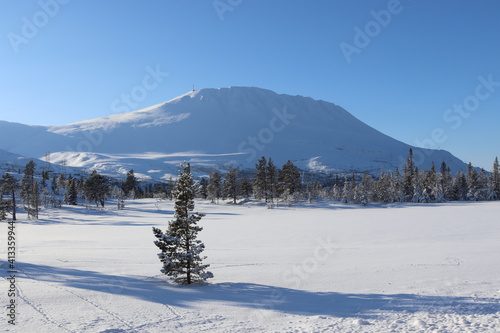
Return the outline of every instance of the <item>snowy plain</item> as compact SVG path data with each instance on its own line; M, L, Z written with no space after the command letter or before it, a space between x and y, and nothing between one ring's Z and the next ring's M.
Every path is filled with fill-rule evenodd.
M165 229L173 214L173 202L146 199L127 202L123 211L109 204L105 211L89 210L82 206L44 209L38 221L19 220L16 225L18 238L17 263L18 310L15 327L8 324L4 313L0 327L2 332L366 332L500 332L500 202L472 203L371 205L367 207L326 202L268 209L263 204L217 205L204 201L196 201L196 210L207 215L200 221L204 229L199 236L206 246L206 260L215 276L205 286L180 286L172 284L159 271L161 267L153 241L152 226ZM1 303L7 305L6 223L1 223L0 241Z

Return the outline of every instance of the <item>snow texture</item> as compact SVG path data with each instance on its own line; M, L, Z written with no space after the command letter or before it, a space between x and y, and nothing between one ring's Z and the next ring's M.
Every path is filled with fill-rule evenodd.
M150 227L164 228L173 215L173 202L148 199L127 202L125 210L118 210L110 203L105 211L89 210L79 206L42 210L39 221L25 221L21 213L17 227L18 247L18 325L14 328L2 324L2 332L350 332L500 332L500 245L499 202L478 203L373 205L366 207L326 203L304 204L291 208L266 209L263 204L213 205L206 201L196 201L196 208L207 215L199 222L204 229L200 234L206 246L207 261L215 276L208 285L188 287L171 284L161 272ZM0 248L2 280L0 278L1 303L6 305L6 246ZM6 231L0 234L0 244L5 244Z

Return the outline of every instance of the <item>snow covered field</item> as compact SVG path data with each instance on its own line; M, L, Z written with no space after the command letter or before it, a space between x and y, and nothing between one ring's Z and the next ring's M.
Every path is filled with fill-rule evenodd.
M2 314L1 332L284 332L500 332L500 202L377 206L367 207L322 203L289 208L267 209L260 205L212 205L204 201L197 201L196 210L208 214L200 223L205 229L198 235L206 246L206 260L215 276L208 285L191 287L171 285L159 271L161 267L153 241L152 225L164 229L173 214L173 204L167 201L140 200L127 202L125 211L109 205L104 212L77 207L43 210L38 221L21 220L17 224L17 286L19 290L16 327L7 324L6 314ZM7 223L1 223L0 248L2 277L7 277L6 248ZM7 304L8 281L4 278L0 279L1 303Z

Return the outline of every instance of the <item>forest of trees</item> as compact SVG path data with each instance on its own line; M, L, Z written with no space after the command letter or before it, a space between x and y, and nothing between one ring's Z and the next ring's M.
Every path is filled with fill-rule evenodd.
M327 174L316 175L302 171L290 161L278 168L272 158L260 157L253 172L233 168L225 171L212 170L207 178L203 177L194 183L196 198L207 199L216 204L222 200L234 204L241 200L253 198L266 203L270 208L278 204L291 205L296 201L325 199L348 203L366 205L371 202L389 203L398 202L431 203L454 201L477 201L500 200L500 168L498 158L494 160L491 172L477 169L469 163L467 171L453 174L444 161L438 166L433 164L429 170L419 170L413 160L413 154L411 148L403 170L386 171L382 170L375 176L366 172ZM23 211L30 219L37 219L42 207L60 207L64 204L69 205L82 205L104 209L107 198L115 198L119 209L125 208L125 199L148 198L174 199L175 179L171 178L166 182L139 182L131 169L124 180L108 178L94 171L89 175L56 174L45 170L37 173L36 163L30 160L23 169L4 173L0 179L0 219L10 218L15 220L19 211Z
M228 172L224 181L220 172L212 172L207 181L200 182L199 191L201 197L210 199L213 203L230 198L233 203L238 198L248 198L252 196L271 205L281 203L289 205L300 200L316 200L322 198L339 201L343 203L352 203L365 205L371 202L389 203L398 202L433 203L451 201L477 201L500 200L500 175L498 158L494 160L492 172L488 173L484 170L478 170L469 163L467 172L458 172L452 176L450 168L443 161L438 169L433 163L430 170L419 170L413 160L413 153L411 148L403 170L387 171L381 170L379 174L374 176L367 173L333 174L316 181L312 177L306 182L300 171L290 160L279 169L274 164L272 158L261 157L255 167L253 179L237 177L238 172L235 168Z

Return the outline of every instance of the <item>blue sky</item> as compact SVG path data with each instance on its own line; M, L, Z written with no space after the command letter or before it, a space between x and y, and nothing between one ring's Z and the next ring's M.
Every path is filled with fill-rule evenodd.
M65 0L17 1L0 0L0 120L40 125L58 125L113 114L116 110L116 100L142 83L150 71L159 72L159 81L149 83L151 89L134 101L131 111L166 101L195 88L238 86L256 86L287 94L308 96L338 104L366 123L390 136L410 144L449 150L464 161L489 169L495 156L500 156L500 19L500 2L491 0L478 2L468 1L395 0L387 1L184 0L128 1Z

